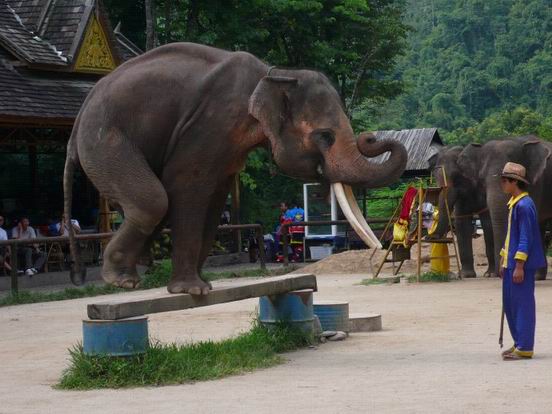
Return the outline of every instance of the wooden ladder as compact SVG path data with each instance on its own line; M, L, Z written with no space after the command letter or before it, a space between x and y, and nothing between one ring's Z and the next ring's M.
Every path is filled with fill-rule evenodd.
M408 247L405 247L403 242L392 240L389 245L384 256L380 262L377 269L374 273L374 278L378 277L385 263L393 263L393 275L397 275L405 261L411 259L410 251L413 244L417 245L416 253L417 267L416 276L418 283L421 275L422 255L422 243L432 244L435 243L453 244L454 255L438 256L430 256L430 260L434 259L455 258L459 273L461 269L459 257L456 237L452 223L452 217L447 198L447 192L448 190L446 172L444 167L438 167L442 169L443 179L443 186L429 186L425 188L421 178L418 189L417 200L413 202L418 203L417 214L417 222L416 229L412 232L406 234ZM422 206L427 200L436 206L442 193L445 201L445 213L447 217L448 226L448 230L446 234L451 233L451 238L447 237L440 239L425 239L422 235ZM381 243L389 230L400 217L400 209L403 203L399 203L391 219L386 226L380 239ZM370 257L370 264L375 254L376 249L374 249ZM392 254L391 259L388 259L390 253ZM398 267L394 266L398 261Z

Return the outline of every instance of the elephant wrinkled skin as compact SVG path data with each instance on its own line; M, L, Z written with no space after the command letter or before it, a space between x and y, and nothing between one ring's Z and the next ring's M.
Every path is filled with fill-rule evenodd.
M66 215L70 216L72 197L72 174L79 163L98 190L111 204L124 212L125 221L104 251L103 277L109 283L124 287L135 287L139 281L136 266L137 257L158 231L168 222L172 230L173 250L172 257L173 271L168 290L175 293L207 294L210 286L199 277L202 265L213 244L219 218L233 178L243 168L248 152L259 146L270 144L275 162L285 173L304 180L323 181L334 185L346 203L351 200L349 185L376 187L388 184L399 178L405 168L407 156L403 146L393 141L375 141L373 134L363 134L356 140L338 94L326 77L316 71L272 69L249 53L227 51L190 43L175 43L158 48L125 63L98 82L88 96L78 116L68 145L64 181ZM366 242L375 246L379 244L354 207L349 210L348 218ZM373 157L391 151L389 159L380 165L370 162L365 156ZM76 248L74 235L70 232L72 251ZM83 271L76 259L75 272Z
M461 264L461 277L468 278L477 276L475 270L472 240L473 230L472 221L475 214L479 215L482 225L484 235L488 265L486 275L495 276L495 261L493 247L493 234L490 216L486 204L485 192L476 186L474 181L468 178L458 164L458 158L464 148L458 146L444 148L429 159L429 163L439 184L444 185L443 169L439 167L444 167L447 180L448 189L446 193L448 205L454 217L454 224L456 233ZM437 228L433 235L437 238L443 238L449 228L448 217L444 214L440 214ZM439 211L445 212L445 193L441 193L439 201Z

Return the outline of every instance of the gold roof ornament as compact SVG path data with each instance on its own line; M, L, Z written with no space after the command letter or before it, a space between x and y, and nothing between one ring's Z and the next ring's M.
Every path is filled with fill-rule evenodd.
M93 14L90 21L75 64L75 71L94 73L107 73L115 69L116 65L105 33L96 16Z

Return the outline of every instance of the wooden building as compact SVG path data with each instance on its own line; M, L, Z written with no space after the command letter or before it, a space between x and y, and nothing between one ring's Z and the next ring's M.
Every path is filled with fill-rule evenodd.
M117 30L113 30L100 0L0 0L0 212L9 216L24 213L38 221L61 211L63 203L62 181L65 149L75 118L86 96L97 80L123 62L142 53L137 47ZM98 195L86 178L79 176L79 196L75 198L75 210L85 224L92 224L93 209L99 206Z
M426 176L430 174L428 160L444 146L443 142L436 128L422 128L420 129L390 130L384 131L376 131L376 137L379 139L388 138L396 140L402 143L406 148L408 155L408 162L403 177L405 178L417 176ZM383 162L389 158L388 153L375 158L376 162Z

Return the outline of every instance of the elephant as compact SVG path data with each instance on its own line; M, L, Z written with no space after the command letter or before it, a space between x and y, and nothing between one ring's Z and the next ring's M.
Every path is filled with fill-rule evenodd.
M503 139L489 141L483 145L479 144L470 144L462 151L458 157L457 163L464 176L470 181L471 187L480 190L466 196L471 197L480 192L484 193L492 224L493 246L496 267L500 262L500 251L503 246L506 237L508 220L507 196L501 191L500 176L505 163L509 161L518 163L526 167L528 180L532 183L529 187L529 192L534 201L537 208L542 240L546 252L545 233L546 222L552 218L552 192L548 189L552 188L552 163L550 159L552 152L552 144L541 140L537 136L529 135L520 137L510 137ZM547 268L543 268L537 274L537 279L546 279Z
M207 296L211 286L201 279L201 267L212 247L219 219L233 179L243 169L248 152L260 146L270 147L274 162L285 174L307 181L318 181L332 185L344 213L355 230L370 247L381 247L354 201L351 186L377 187L387 185L397 180L405 169L407 158L406 149L398 141L376 140L372 133L362 133L356 139L339 95L326 76L316 71L274 68L247 52L232 52L194 43L173 43L152 50L124 63L99 81L88 95L77 117L68 143L64 175L65 213L70 218L73 193L72 183L75 169L81 167L102 196L124 213L124 222L106 247L103 259L102 276L106 282L124 288L135 288L140 280L136 270L136 261L142 250L168 222L173 243L171 278L167 286L168 292ZM390 151L389 159L381 164L367 159ZM84 269L76 258L72 272L82 279ZM70 250L76 251L75 235L70 230Z
M445 213L446 209L445 195L450 211L454 216L454 225L457 238L461 266L460 273L461 278L472 278L477 276L475 271L472 241L473 228L472 224L473 216L478 215L482 225L488 262L488 268L485 275L495 276L495 259L493 245L493 233L490 215L486 205L486 194L477 187L474 181L468 178L458 164L458 159L464 148L460 146L447 146L431 157L428 161L437 181L440 186L447 186L447 191L440 194L439 199L439 220L435 231L432 236L427 237L443 238L449 229L449 219ZM443 172L443 166L446 177L446 184Z

